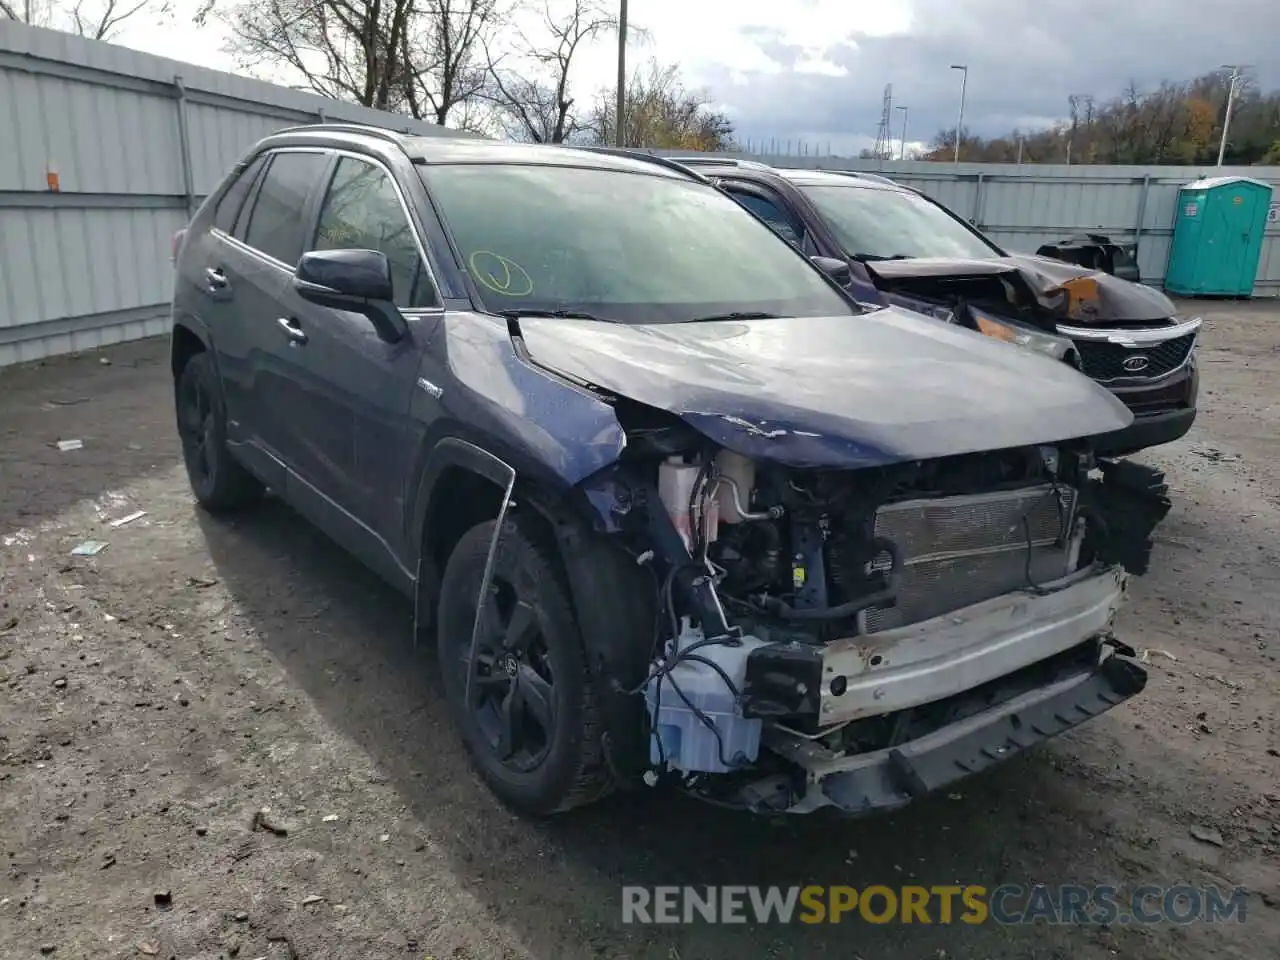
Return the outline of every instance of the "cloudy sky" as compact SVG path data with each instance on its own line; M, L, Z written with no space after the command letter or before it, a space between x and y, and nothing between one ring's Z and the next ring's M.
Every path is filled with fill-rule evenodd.
M893 84L894 103L908 107L908 142L928 140L941 128L955 124L961 76L950 64L969 65L966 127L983 136L1043 125L1066 115L1068 94L1092 94L1099 102L1118 94L1131 79L1150 87L1165 79L1185 79L1229 63L1251 64L1254 77L1266 89L1280 86L1280 0L790 0L629 0L630 18L648 32L645 43L631 45L633 63L652 57L681 64L689 85L701 87L733 118L742 140L807 143L809 148L852 153L873 143L885 84ZM185 0L179 0L177 22L161 27L139 22L122 31L116 42L221 69L234 69L232 58L222 51L226 33L216 26L198 29L184 21ZM580 97L611 83L616 70L615 50L609 40L585 52L578 75ZM903 116L895 111L892 130L897 138Z

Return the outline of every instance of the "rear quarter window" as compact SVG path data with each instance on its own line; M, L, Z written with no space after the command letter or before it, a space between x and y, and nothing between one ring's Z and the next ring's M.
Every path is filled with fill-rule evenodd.
M228 234L232 234L240 211L266 161L265 156L259 156L252 161L229 186L217 204L214 223L217 228Z

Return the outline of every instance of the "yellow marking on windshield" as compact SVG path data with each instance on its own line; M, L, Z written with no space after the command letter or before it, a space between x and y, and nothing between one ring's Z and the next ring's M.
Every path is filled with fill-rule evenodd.
M511 297L520 297L530 295L533 290L533 281L525 269L517 263L510 259L487 250L476 250L467 258L473 274L479 282L492 291L501 295ZM485 259L494 261L493 266L499 269L485 269L489 262Z

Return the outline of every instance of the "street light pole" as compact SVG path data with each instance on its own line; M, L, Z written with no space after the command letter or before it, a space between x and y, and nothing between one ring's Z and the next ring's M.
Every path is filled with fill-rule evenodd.
M1241 76L1241 70L1245 65L1222 65L1222 69L1231 69L1230 83L1223 128L1220 141L1220 146L1217 159L1217 164L1220 168L1223 164L1230 122L1238 83Z
M960 148L963 127L967 82L967 65L959 64L953 64L950 69L962 71L962 79L959 112L955 136L955 144L954 163L959 164Z
M627 0L620 0L618 31L617 73L615 133L615 145L620 148L625 146L624 123L625 115L626 66L627 16Z
M908 111L908 106L897 106L896 109L902 112L902 129L900 147L900 160L905 160L905 148L907 131Z

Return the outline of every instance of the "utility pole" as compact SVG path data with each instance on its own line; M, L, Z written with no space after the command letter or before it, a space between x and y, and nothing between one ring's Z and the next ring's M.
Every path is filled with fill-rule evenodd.
M955 148L954 161L958 166L963 128L967 82L967 65L961 64L954 64L949 68L961 71L962 77L958 120L955 135Z
M1066 163L1069 167L1071 161L1072 149L1075 141L1078 122L1078 109L1080 98L1078 95L1073 94L1068 97L1071 122L1066 147Z
M625 146L624 122L625 118L627 18L627 0L620 0L618 31L617 72L616 113L615 145L620 148Z
M1222 65L1222 69L1229 69L1231 73L1227 102L1216 166L1221 167L1223 164L1230 122L1238 84L1241 78L1241 70L1250 65L1242 64Z
M887 84L884 90L881 115L878 125L874 153L877 160L879 169L883 169L883 161L887 158L892 160L891 141L891 125L893 112L892 99L892 84Z
M902 129L900 145L900 153L899 157L900 161L905 159L905 150L907 130L908 114L908 107L900 105L894 109L902 112Z

